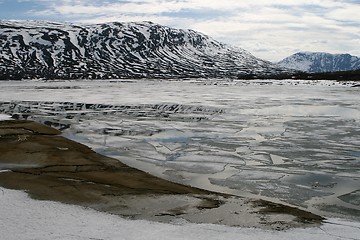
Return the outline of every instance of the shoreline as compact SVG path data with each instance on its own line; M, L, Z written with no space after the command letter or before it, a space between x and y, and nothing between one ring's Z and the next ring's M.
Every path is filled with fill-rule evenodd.
M178 184L167 181L130 167L117 160L96 153L88 147L60 136L60 131L35 122L14 120L0 121L0 182L0 186L7 188L26 191L33 199L48 200L91 208L98 211L110 213L130 219L138 219L169 223L180 219L192 223L209 223L225 225L280 230L299 227L312 227L320 225L324 219L317 215L296 208L261 200L244 198L212 192Z

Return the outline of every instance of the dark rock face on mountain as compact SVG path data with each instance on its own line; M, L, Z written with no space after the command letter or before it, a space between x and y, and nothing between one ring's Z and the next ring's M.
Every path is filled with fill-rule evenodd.
M94 79L123 78L164 78L197 77L223 77L264 76L282 74L290 72L269 62L258 59L243 49L232 47L221 43L203 34L190 30L180 30L166 27L149 22L133 23L113 23L94 25L78 25L59 23L32 21L0 21L0 80L37 78L52 79Z
M288 57L284 59L278 63L280 66L301 71L314 73L319 72L330 72L347 71L360 69L360 58L349 54L332 54L328 53L308 52L299 52Z

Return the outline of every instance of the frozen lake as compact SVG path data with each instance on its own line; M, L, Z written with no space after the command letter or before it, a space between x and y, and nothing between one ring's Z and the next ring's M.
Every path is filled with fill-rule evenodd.
M0 82L0 111L11 114L19 113L32 119L63 129L65 136L86 144L101 153L118 159L130 165L170 180L211 190L287 203L330 217L345 217L360 221L360 88L352 87L354 83L341 84L330 81L227 81L223 80L171 81L147 80L115 81L56 81Z

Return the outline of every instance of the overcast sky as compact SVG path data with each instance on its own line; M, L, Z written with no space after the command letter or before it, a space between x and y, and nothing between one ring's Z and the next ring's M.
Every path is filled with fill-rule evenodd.
M46 0L0 0L0 18L4 20L12 19L21 20L46 20L77 23L100 23L114 21L151 21L171 27L193 29L209 35L217 40L246 49L256 56L271 61L276 61L299 51L317 51L335 53L349 53L360 57L360 0L226 0L126 0L122 1L106 0L58 0L54 1Z

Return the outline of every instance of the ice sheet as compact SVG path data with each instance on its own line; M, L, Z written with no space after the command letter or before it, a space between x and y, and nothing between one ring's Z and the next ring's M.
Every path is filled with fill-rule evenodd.
M353 82L317 81L278 81L262 80L246 81L209 79L176 81L142 80L80 81L58 81L0 82L0 111L11 114L19 114L64 130L64 135L86 144L99 152L116 158L130 165L167 179L204 188L233 194L288 202L326 216L360 219L359 194L352 194L360 190L360 150L360 97L358 88L352 88Z

